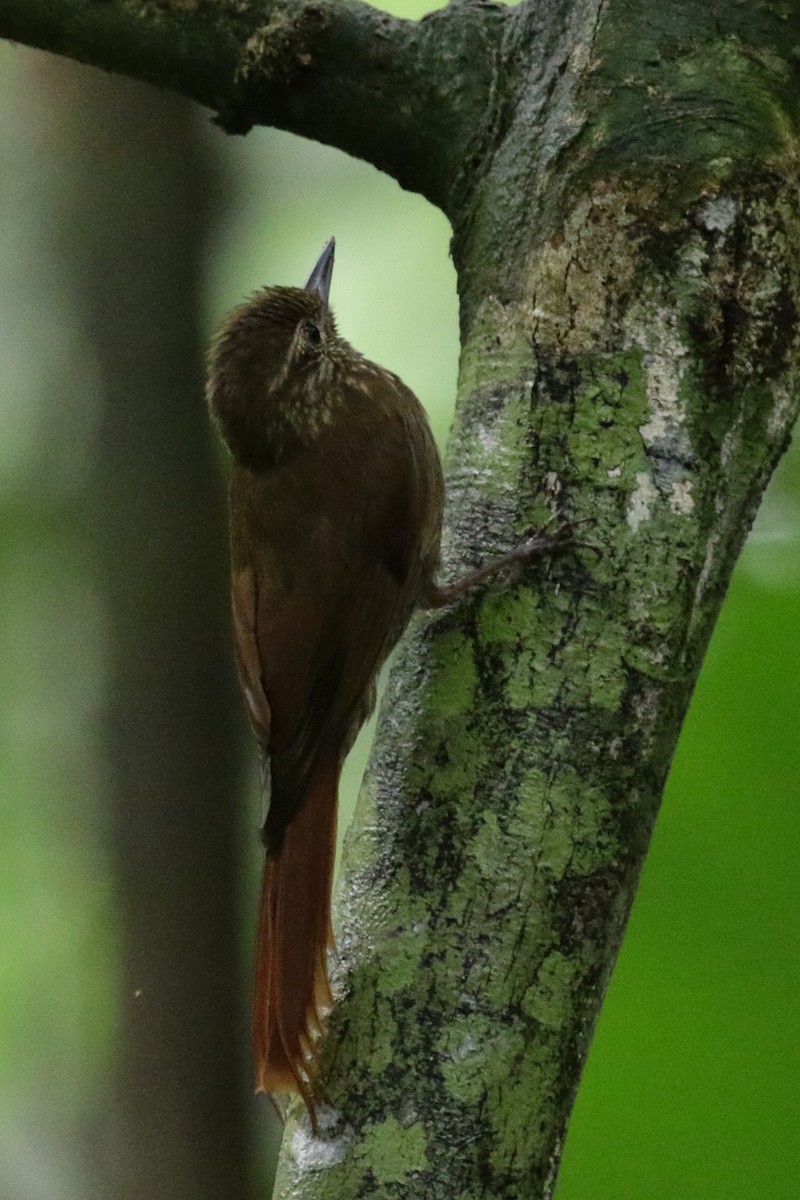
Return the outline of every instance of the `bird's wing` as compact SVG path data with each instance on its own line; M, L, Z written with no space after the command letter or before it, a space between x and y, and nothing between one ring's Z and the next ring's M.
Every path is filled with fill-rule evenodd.
M314 485L299 486L296 473L285 487L275 480L268 505L260 501L262 552L251 556L252 588L239 586L247 616L237 640L237 658L245 664L240 673L251 722L257 733L267 725L271 776L270 808L265 829L267 842L276 842L303 802L316 765L334 755L341 759L370 709L373 679L416 606L420 590L420 528L426 524L425 506L434 503L432 519L438 545L440 491L428 496L425 465L419 463L405 416L393 415L370 443L343 451L348 457L333 485L338 490L335 524L324 495L315 509L308 499ZM355 473L352 505L341 500ZM296 532L287 547L287 528Z
M270 727L270 713L263 687L256 632L257 620L257 596L256 573L252 564L233 570L231 580L231 601L235 656L240 686L250 724L263 750L268 750Z
M333 553L315 564L322 577L317 595L301 589L277 593L268 586L260 592L257 614L257 635L264 691L270 707L271 802L266 828L267 842L279 837L304 800L316 764L332 755L340 761L369 708L369 695L373 679L405 621L408 604L401 581L380 562L345 563Z

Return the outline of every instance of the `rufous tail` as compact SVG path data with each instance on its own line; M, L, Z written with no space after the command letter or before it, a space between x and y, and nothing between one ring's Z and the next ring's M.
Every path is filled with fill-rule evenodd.
M313 774L304 803L285 831L280 849L267 854L263 877L253 999L252 1036L256 1091L300 1093L308 1110L313 1129L317 1129L316 1112L311 1087L316 1067L315 1051L323 1029L324 1011L331 1003L325 952L333 943L330 911L332 882L335 854L339 765L338 756Z

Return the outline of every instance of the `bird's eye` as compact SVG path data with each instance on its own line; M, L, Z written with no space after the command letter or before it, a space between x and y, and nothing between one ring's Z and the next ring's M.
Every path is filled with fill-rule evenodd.
M316 346L320 345L322 338L320 330L314 323L308 323L304 325L303 329L306 339L311 345Z

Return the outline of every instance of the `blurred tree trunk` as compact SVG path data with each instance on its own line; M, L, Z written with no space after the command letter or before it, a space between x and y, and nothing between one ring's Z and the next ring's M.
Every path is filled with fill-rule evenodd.
M63 126L60 251L72 273L77 318L96 356L102 403L90 504L105 612L108 655L104 732L108 810L121 938L122 974L115 1095L89 1135L98 1195L114 1200L243 1200L252 1193L248 1161L248 1077L242 1034L246 1027L246 973L240 956L240 788L228 632L224 507L204 404L200 308L205 244L218 182L193 109L187 102L138 84L52 60L38 64L56 118Z

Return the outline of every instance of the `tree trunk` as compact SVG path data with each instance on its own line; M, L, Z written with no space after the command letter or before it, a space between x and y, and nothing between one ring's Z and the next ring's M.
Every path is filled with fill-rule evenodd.
M552 48L547 80L526 79L507 112L504 137L453 223L462 308L462 352L457 423L448 450L451 573L495 555L556 512L597 521L590 534L604 557L581 552L419 624L403 646L384 702L373 759L347 847L339 905L341 972L323 1091L330 1103L324 1148L299 1130L287 1139L275 1194L287 1200L367 1197L550 1197L569 1116L599 1006L617 953L682 721L734 563L769 475L788 440L797 407L798 191L791 149L737 92L749 54L721 43L660 65L670 81L647 81L646 63L662 54L654 42L629 57L618 39L612 48L627 73L646 76L626 86L611 64L613 28L599 26L587 15ZM518 18L520 46L532 19Z
M88 1146L100 1194L113 1200L138 1200L143 1194L165 1200L244 1200L254 1192L249 1172L248 1096L243 1067L247 974L240 957L240 896L237 881L242 859L238 742L229 643L223 503L203 402L200 281L214 173L194 114L185 102L98 72L79 72L64 65L48 79L62 110L69 104L71 140L64 147L62 255L72 273L77 317L94 352L103 400L90 496L91 526L108 634L103 731L106 811L113 862L121 957L116 1070Z
M233 76L210 70L207 56L192 76L185 39L150 71L223 108L228 127L267 117L363 154L439 204L452 220L462 308L462 355L457 419L448 454L449 510L447 565L453 572L507 548L555 513L596 520L590 535L604 554L580 551L417 624L399 652L347 855L341 892L337 993L320 1092L327 1102L322 1138L311 1138L305 1117L290 1125L276 1191L285 1200L364 1197L543 1198L552 1194L568 1117L604 989L613 966L683 717L739 547L796 416L798 272L797 76L800 12L779 0L758 6L647 0L547 0L504 11L487 2L456 4L416 25L377 17L362 5L266 5L258 28L239 28L241 56ZM142 11L142 46L165 25L208 21L209 7L200 1ZM397 91L381 142L379 66L390 61ZM96 24L122 13L132 29L131 4L112 0L91 10ZM236 62L234 18L226 16L218 55Z

